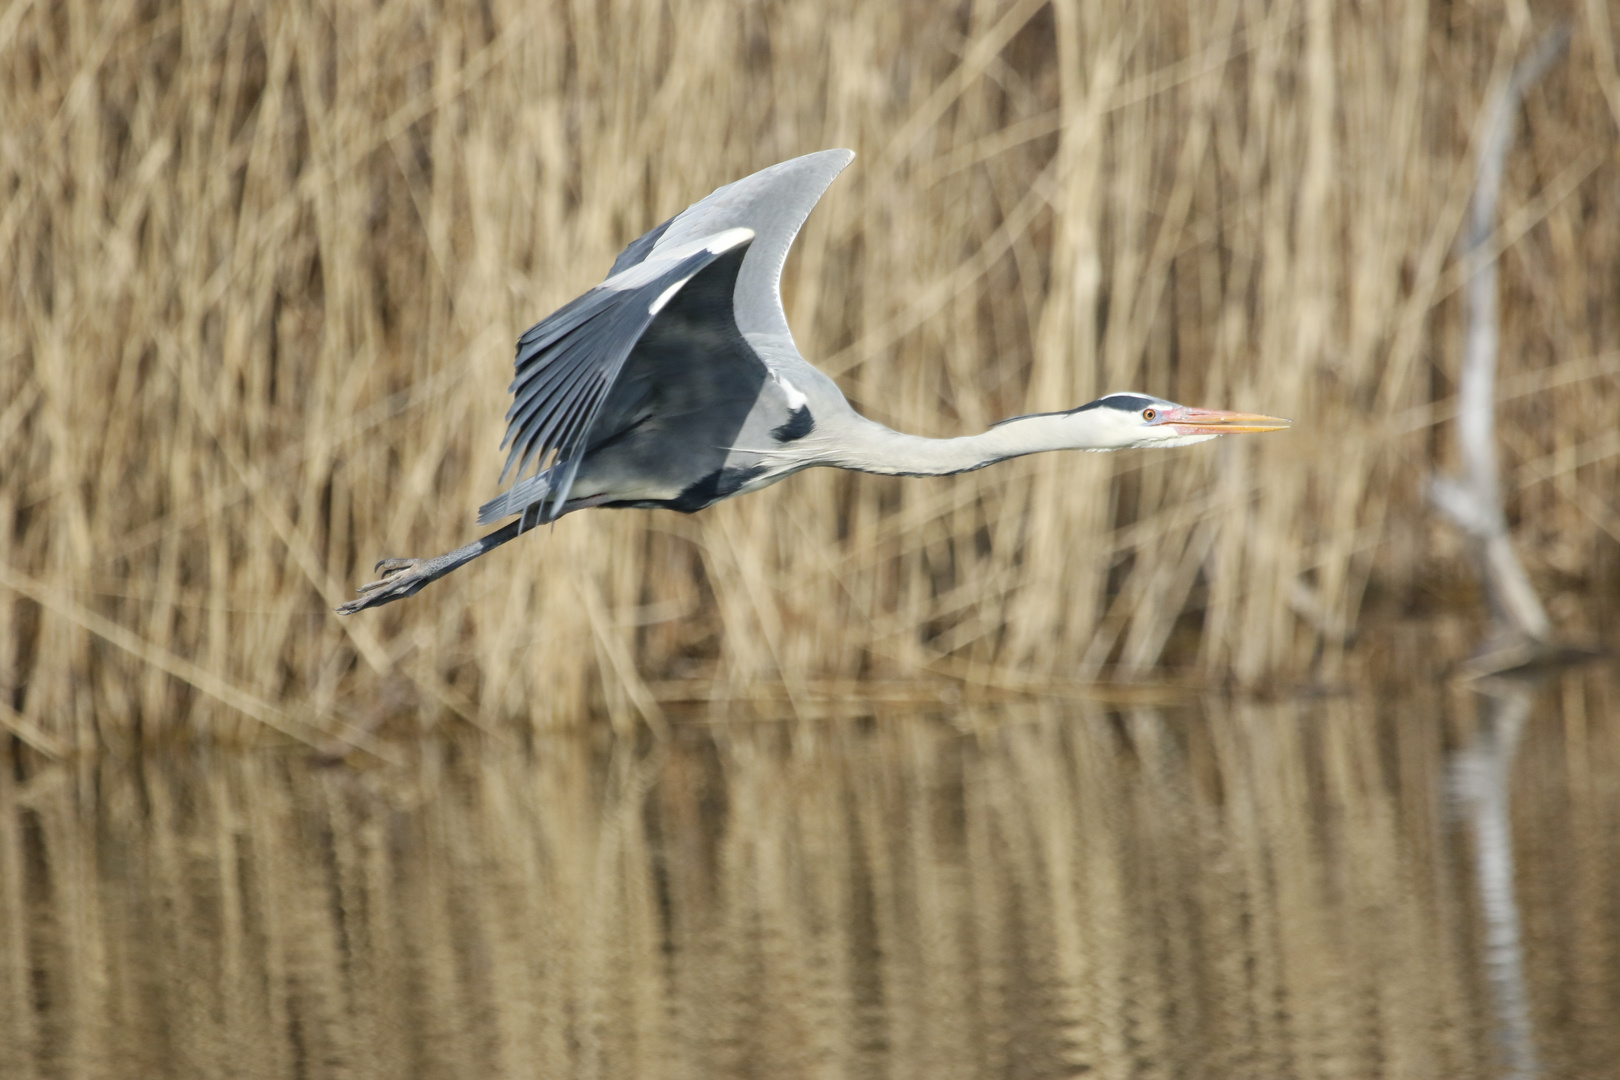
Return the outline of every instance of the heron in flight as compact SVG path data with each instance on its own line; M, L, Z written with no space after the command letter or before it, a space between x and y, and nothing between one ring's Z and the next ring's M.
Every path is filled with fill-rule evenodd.
M538 525L589 507L667 508L687 513L765 487L808 467L828 466L886 475L929 476L961 473L1034 452L1184 446L1221 435L1279 430L1291 422L1268 416L1191 408L1139 393L1114 393L1067 411L1015 417L977 435L938 439L903 434L857 414L833 381L798 354L778 292L787 249L820 196L855 155L837 148L783 162L721 188L633 242L620 254L603 282L533 326L518 341L504 447L510 448L502 479L513 477L512 487L480 508L479 525L515 519L463 548L429 559L383 559L375 568L382 576L337 610L344 615L413 595L428 584Z

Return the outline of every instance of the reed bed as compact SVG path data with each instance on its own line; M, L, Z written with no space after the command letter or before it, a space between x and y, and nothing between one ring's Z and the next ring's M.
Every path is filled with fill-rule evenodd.
M263 731L364 745L377 722L419 702L486 728L540 728L605 715L617 726L661 722L660 686L673 680L720 698L768 684L801 701L829 681L934 678L997 687L1186 675L1241 685L1354 677L1366 665L1355 632L1369 611L1471 601L1453 567L1458 544L1425 509L1424 482L1444 461L1458 334L1453 243L1467 198L1479 103L1541 28L1522 7L1257 2L709 3L250 4L223 2L16 5L0 18L0 517L0 725L55 750L179 729L236 738ZM897 428L945 436L1118 389L1297 417L1294 432L1164 454L1045 456L927 483L817 472L691 518L645 511L582 514L473 565L406 603L345 621L330 614L382 555L433 554L470 539L477 505L494 493L511 342L521 330L601 277L622 244L718 185L780 159L832 145L861 153L810 220L789 268L785 300L802 350L836 375L857 406ZM1608 7L1580 7L1571 54L1530 96L1503 199L1503 461L1522 552L1544 590L1574 594L1616 589L1620 208L1614 134L1620 91Z

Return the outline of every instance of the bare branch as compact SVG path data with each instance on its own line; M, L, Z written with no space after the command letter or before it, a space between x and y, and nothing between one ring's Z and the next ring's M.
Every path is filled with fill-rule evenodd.
M1464 474L1461 481L1435 477L1430 492L1432 503L1470 537L1497 634L1544 641L1551 635L1549 618L1511 545L1501 501L1494 428L1495 387L1499 346L1497 263L1487 248L1494 226L1507 153L1515 137L1519 107L1523 95L1567 48L1571 36L1568 24L1561 24L1544 37L1491 98L1487 106L1474 194L1467 229L1459 245L1459 257L1473 263L1465 293L1466 345L1459 380L1457 438Z

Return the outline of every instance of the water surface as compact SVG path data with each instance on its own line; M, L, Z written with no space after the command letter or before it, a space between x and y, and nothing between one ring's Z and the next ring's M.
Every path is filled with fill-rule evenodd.
M1076 701L769 722L701 713L681 719L665 744L555 736L528 747L426 741L407 767L349 768L290 754L191 750L58 765L11 759L0 770L0 1077L40 1077L1372 1077L1615 1076L1620 1057L1620 732L1611 677L1595 669L1563 675L1504 713L1440 686L1402 697L1122 708Z

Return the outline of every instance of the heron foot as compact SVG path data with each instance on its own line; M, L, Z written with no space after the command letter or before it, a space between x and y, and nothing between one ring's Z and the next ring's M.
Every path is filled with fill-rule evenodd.
M428 584L516 537L522 532L520 519L455 550L429 559L407 558L389 558L379 561L373 569L381 575L377 581L358 586L359 597L336 608L338 613L346 615L414 595Z
M413 558L385 558L374 565L374 572L381 574L378 580L358 586L357 591L360 595L336 609L337 613L346 615L413 595L439 575L433 573L433 560Z

